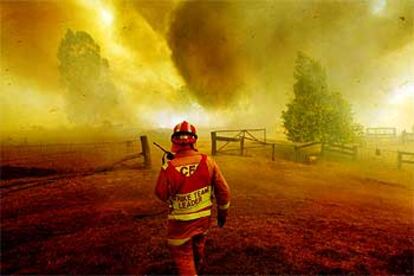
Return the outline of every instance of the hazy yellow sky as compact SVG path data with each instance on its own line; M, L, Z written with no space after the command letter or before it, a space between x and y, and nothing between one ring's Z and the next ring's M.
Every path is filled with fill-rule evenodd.
M115 125L149 127L170 127L180 120L187 119L198 125L216 127L228 124L237 127L261 126L274 127L280 124L280 115L292 94L294 63L297 51L301 51L322 63L327 72L329 88L342 92L353 106L357 120L366 126L392 126L409 129L414 125L414 0L328 1L133 1L64 0L58 1L1 1L1 34L0 131L9 131L39 127L51 128L75 126L79 123L68 116L68 108L75 108L60 80L57 53L59 45L67 30L84 31L90 34L100 47L102 57L109 61L110 78L116 89L118 106L104 110L108 120ZM91 111L79 109L80 114Z

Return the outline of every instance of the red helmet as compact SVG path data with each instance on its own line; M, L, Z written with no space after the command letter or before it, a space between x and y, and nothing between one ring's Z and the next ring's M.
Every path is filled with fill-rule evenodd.
M186 121L183 121L175 126L173 130L173 133L171 137L171 141L175 144L179 145L194 144L196 141L198 137L196 133L196 128L192 125Z

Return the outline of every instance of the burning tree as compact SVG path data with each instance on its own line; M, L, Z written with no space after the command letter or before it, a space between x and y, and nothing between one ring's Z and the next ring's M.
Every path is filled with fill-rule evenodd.
M80 31L74 32L69 29L62 40L58 50L59 69L62 80L67 89L66 102L66 107L68 112L69 118L77 123L92 125L100 124L112 121L108 111L113 111L117 103L117 94L116 89L109 76L109 64L107 60L102 58L100 54L100 47L87 32Z
M289 141L300 142L319 141L323 143L329 142L344 143L353 141L361 132L362 127L354 122L350 104L344 99L340 93L330 91L327 86L325 71L319 63L299 52L297 57L294 75L296 81L294 85L294 97L292 101L287 104L287 110L282 112L282 117Z

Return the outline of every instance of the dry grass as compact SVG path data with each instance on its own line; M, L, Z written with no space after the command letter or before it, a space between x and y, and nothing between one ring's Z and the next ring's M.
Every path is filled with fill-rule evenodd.
M224 229L212 228L207 243L207 274L349 274L413 274L414 243L413 196L414 183L411 173L394 171L374 173L355 166L337 164L328 162L310 166L279 160L275 161L254 157L220 156L216 158L231 187L233 196L229 220ZM63 177L28 189L7 193L1 192L1 273L108 274L171 274L175 271L165 243L165 206L153 196L153 188L158 172L158 152L153 151L153 170L140 170L121 167L111 171L94 174ZM13 183L18 180L2 181L1 185ZM207 151L207 145L201 145L202 150Z

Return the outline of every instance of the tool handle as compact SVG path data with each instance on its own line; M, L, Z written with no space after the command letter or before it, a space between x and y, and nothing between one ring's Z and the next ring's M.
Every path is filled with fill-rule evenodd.
M169 153L169 151L165 150L162 146L155 142L153 142L153 144L163 151L165 153Z
M164 162L164 157L165 157L169 160L175 159L174 158L174 154L172 152L168 151L162 147L162 146L155 142L152 143L164 152L164 155L162 159L163 159L163 164Z

